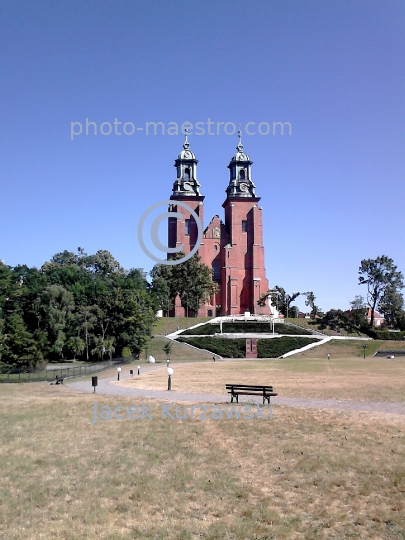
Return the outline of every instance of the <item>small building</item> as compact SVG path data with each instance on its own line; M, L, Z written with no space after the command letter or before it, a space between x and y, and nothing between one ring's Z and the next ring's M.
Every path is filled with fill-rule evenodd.
M385 321L384 316L375 310L374 313L374 321L373 326L378 327L383 326L383 325ZM372 308L368 307L365 315L367 319L368 323L372 322L371 321L371 316Z
M371 316L372 308L369 306L363 309L349 310L345 311L345 313L349 318L355 315L363 314L369 324L371 321ZM374 321L373 326L376 327L381 327L384 325L385 321L384 316L375 310L374 313Z

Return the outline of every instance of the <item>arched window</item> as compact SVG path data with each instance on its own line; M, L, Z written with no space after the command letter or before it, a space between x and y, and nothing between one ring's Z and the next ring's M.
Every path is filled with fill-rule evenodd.
M213 268L213 280L215 281L219 281L220 279L220 266L218 262L214 262L212 266Z
M185 169L184 177L186 180L190 179L190 169L188 168Z
M245 179L245 170L241 170L240 173L240 179L243 180Z

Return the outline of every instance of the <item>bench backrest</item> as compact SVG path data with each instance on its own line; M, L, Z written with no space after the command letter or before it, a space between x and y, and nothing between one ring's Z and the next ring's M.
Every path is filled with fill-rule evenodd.
M257 385L253 385L231 384L226 384L226 389L229 390L247 390L256 391L273 392L273 386Z

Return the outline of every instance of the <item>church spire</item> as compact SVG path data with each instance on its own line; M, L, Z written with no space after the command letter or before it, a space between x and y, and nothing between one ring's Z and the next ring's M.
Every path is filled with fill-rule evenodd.
M189 130L185 129L185 142L183 144L183 148L184 150L188 150L190 146L190 145L188 141L188 131Z
M253 163L247 154L243 151L242 136L239 124L238 137L238 144L236 148L237 152L232 158L228 166L230 170L230 178L228 186L226 190L227 194L227 198L239 198L256 197L255 189L256 187L251 178L251 166Z
M183 145L183 149L176 160L174 166L176 167L177 177L173 185L172 194L178 196L185 196L190 197L197 196L201 196L200 189L200 184L197 179L197 165L198 161L195 156L195 155L190 149L190 144L188 140L188 132L186 128L185 133L185 139Z
M242 136L240 126L241 128L241 124L239 124L238 137L238 144L236 148L238 151L239 152L243 152Z

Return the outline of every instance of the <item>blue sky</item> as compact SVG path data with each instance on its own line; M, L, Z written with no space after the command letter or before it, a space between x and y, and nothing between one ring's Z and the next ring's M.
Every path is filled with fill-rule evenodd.
M405 272L404 234L405 110L405 5L403 1L219 1L42 1L1 2L0 95L2 110L0 126L0 258L12 266L21 263L39 267L56 252L83 247L89 254L101 249L109 249L125 268L141 267L149 271L154 264L141 250L136 236L139 217L151 204L169 197L175 176L174 161L182 147L183 136L153 135L137 130L134 135L81 135L70 139L71 122L131 122L141 128L147 122L214 122L255 123L291 122L293 135L243 135L243 145L253 161L253 179L262 198L267 275L271 285L283 285L289 292L313 290L322 309L347 307L356 294L366 293L356 282L360 259L388 255ZM237 137L223 134L190 136L191 148L199 159L198 176L204 194L206 223L215 214L221 215L228 178L228 163L235 151Z

